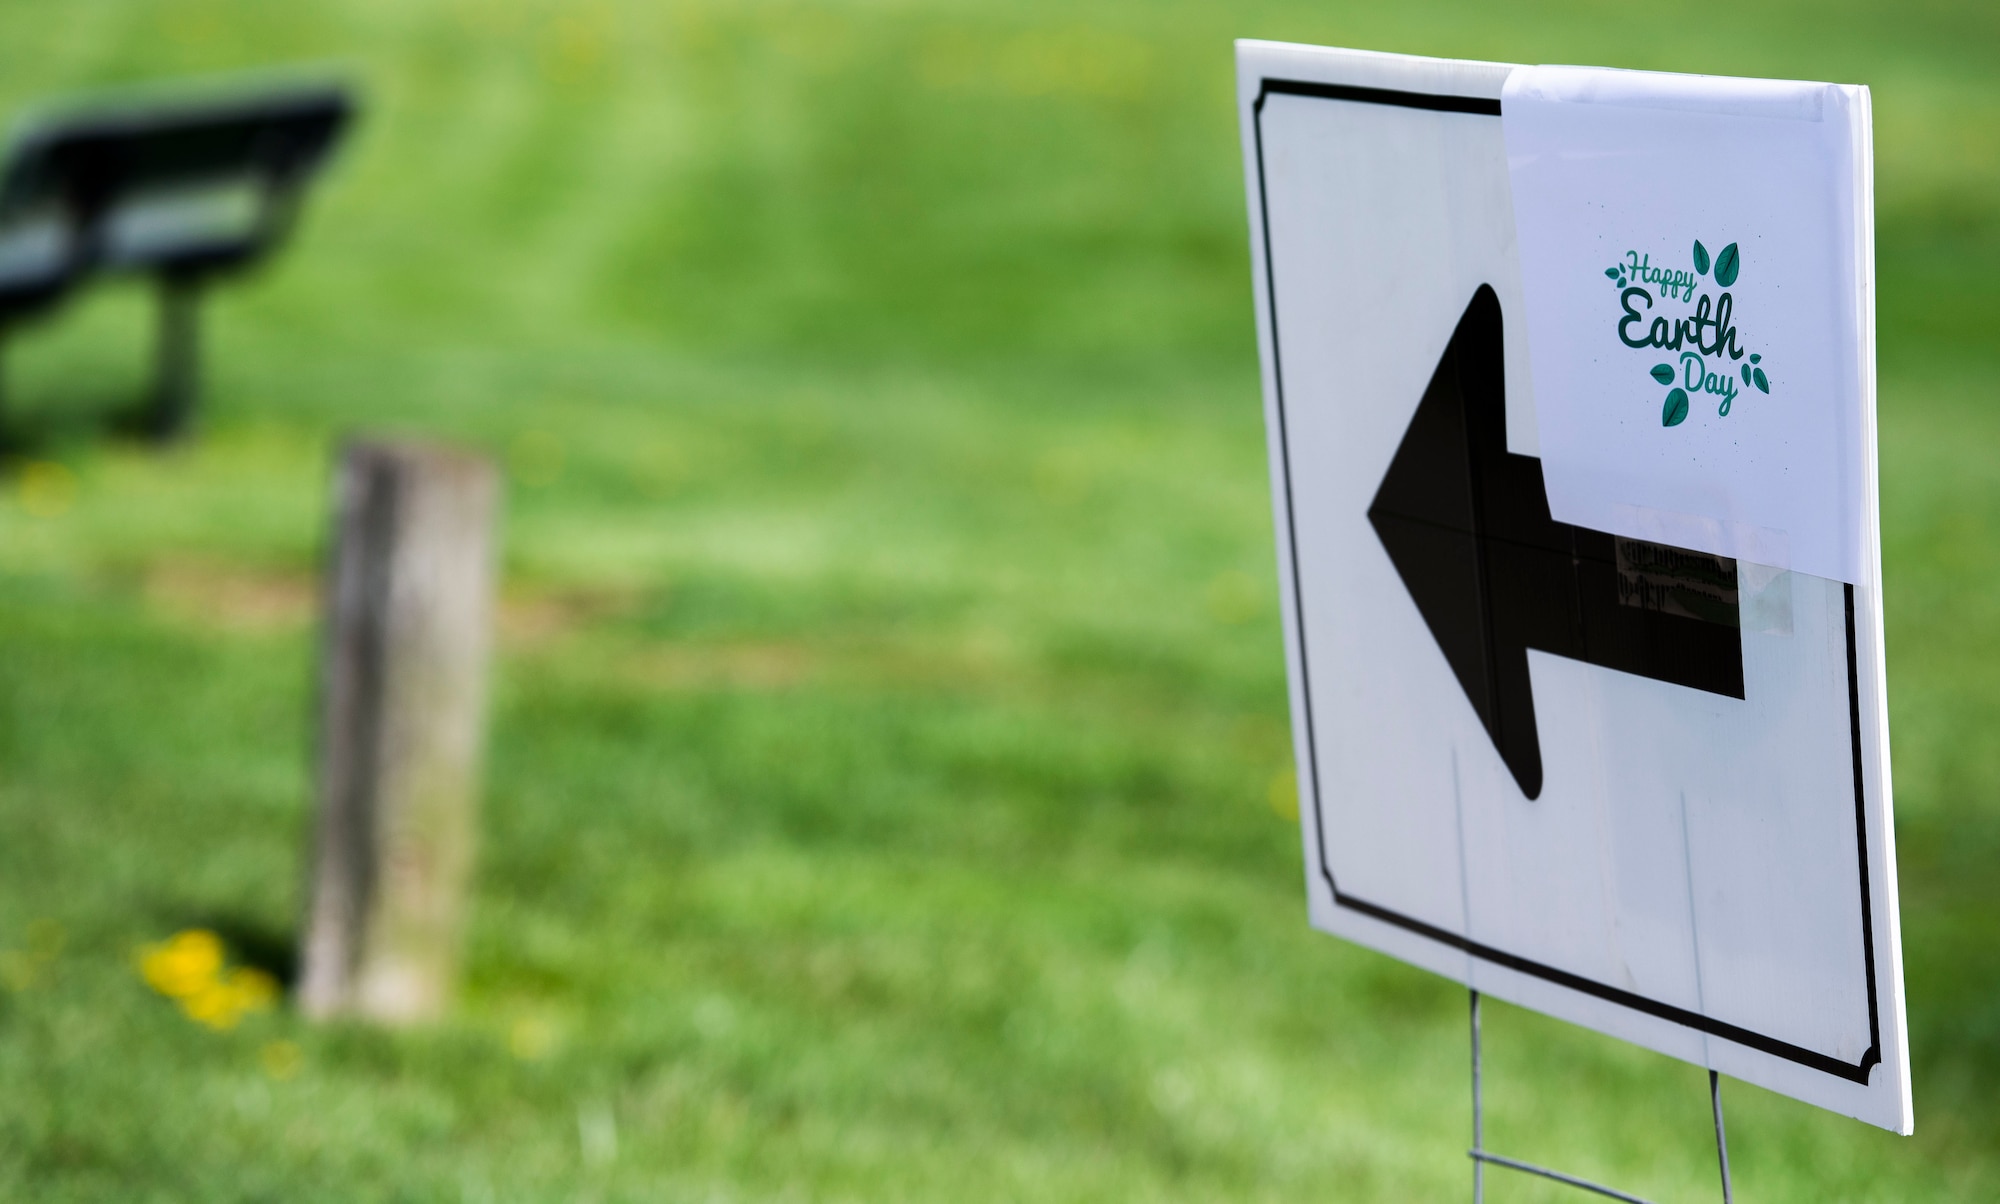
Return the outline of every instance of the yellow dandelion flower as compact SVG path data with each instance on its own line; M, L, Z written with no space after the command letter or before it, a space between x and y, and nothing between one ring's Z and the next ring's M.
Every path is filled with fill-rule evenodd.
M53 518L61 516L71 508L77 492L77 478L71 469L59 462L37 461L27 465L21 472L19 488L22 508L36 518Z
M225 983L211 982L180 999L181 1009L189 1018L216 1031L226 1031L234 1028L241 1018L241 1010L236 993Z
M260 1051L260 1061L267 1076L276 1081L286 1081L296 1076L302 1066L303 1058L300 1048L296 1043L288 1040L273 1040L264 1044Z
M222 941L212 932L200 928L181 932L165 942L147 946L141 951L140 966L142 977L159 993L177 999L187 998L215 985L223 963L224 951Z
M218 1032L233 1029L246 1014L269 1010L281 995L278 981L265 970L250 966L226 967L226 949L219 935L205 929L189 929L159 943L140 947L137 966L144 980L159 993L177 1001L185 1016Z
M535 1017L526 1017L518 1020L511 1026L508 1037L508 1049L518 1059L524 1061L537 1061L548 1055L556 1044L557 1034L553 1025L543 1019Z
M1299 818L1298 782L1295 770L1287 769L1272 777L1267 789L1267 801L1271 809L1279 818L1295 824Z
M244 1012L254 1012L268 1010L278 997L279 987L276 979L266 971L252 967L240 967L233 971L228 980L228 985L234 996L237 1007Z

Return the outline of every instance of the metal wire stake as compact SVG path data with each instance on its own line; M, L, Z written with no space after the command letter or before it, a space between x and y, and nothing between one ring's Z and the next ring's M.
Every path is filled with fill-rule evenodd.
M1481 1050L1481 994L1474 988L1470 994L1471 1059L1472 1077L1472 1133L1474 1150L1483 1150L1483 1118ZM1472 1161L1473 1177L1473 1204L1483 1204L1483 1183L1484 1161L1475 1157Z
M1559 1171L1495 1154L1485 1149L1483 1141L1483 1101L1481 997L1477 989L1469 989L1472 1085L1472 1148L1467 1152L1473 1163L1473 1204L1483 1204L1484 1166L1488 1162L1563 1183L1584 1190L1634 1204L1649 1204L1643 1198ZM1734 1204L1718 1073L1710 1069L1709 1080L1724 1204Z
M1718 1073L1711 1068L1709 1078L1724 1204L1733 1204L1733 1193L1719 1083Z
M1563 1172L1490 1152L1483 1146L1483 1126L1481 1012L1481 998L1477 989L1470 989L1470 1028L1472 1061L1473 1145L1467 1152L1474 1168L1473 1197L1475 1204L1483 1204L1483 1169L1488 1163L1544 1178L1631 1204L1651 1204L1643 1198Z

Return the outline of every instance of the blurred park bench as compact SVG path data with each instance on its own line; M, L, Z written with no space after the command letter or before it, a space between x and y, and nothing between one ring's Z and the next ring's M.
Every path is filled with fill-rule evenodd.
M158 280L160 301L155 381L138 419L145 434L170 441L188 428L199 391L199 298L208 283L256 264L282 242L298 211L306 185L337 143L356 106L345 87L323 84L277 86L199 99L162 99L41 114L24 123L0 164L0 344L24 323L48 315L94 278L146 274ZM4 373L0 371L0 407L4 407Z

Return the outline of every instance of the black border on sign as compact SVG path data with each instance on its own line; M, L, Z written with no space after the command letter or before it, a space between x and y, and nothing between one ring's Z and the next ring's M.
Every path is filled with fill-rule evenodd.
M1319 869L1336 904L1466 953L1470 956L1848 1080L1865 1085L1881 1057L1864 797L1854 586L1845 584L1846 641L1863 948L1871 1044L1857 1063L1847 1063L1828 1055L1514 955L1340 891L1326 857L1305 627L1279 339L1274 258L1272 254L1261 123L1265 97L1276 94L1498 117L1502 111L1499 99L1413 92L1306 81L1265 78L1253 107L1260 212L1285 513L1285 538L1291 567L1299 646L1299 665Z

